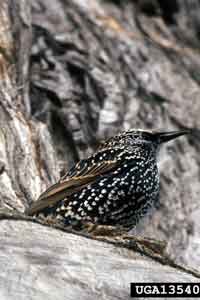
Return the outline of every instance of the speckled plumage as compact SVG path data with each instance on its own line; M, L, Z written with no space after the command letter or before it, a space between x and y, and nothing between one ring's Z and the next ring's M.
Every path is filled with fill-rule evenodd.
M136 225L142 216L146 214L151 207L156 204L159 198L159 178L157 166L157 155L158 149L161 143L172 139L188 132L185 131L163 133L137 130L130 130L121 133L111 138L103 144L93 155L86 159L82 160L71 169L58 183L51 187L41 195L38 202L34 203L28 212L31 215L37 215L43 213L61 220L67 225L72 224L77 221L81 221L90 222L96 224L120 226L129 230Z

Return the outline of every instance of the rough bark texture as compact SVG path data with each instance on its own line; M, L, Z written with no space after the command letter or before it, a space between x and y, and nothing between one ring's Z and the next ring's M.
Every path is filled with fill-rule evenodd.
M24 0L2 0L0 4L0 206L4 208L16 209L22 212L48 186L53 183L76 161L90 154L101 140L121 130L133 127L169 130L173 129L194 128L193 135L181 139L165 147L160 154L160 169L161 177L160 208L147 218L133 231L146 236L167 240L169 251L176 260L198 268L200 264L200 234L199 215L200 174L199 141L200 114L199 37L200 22L198 13L200 6L198 0L177 0L169 5L169 1L129 1L37 0L29 2ZM28 234L35 233L33 240L36 246L42 239L42 235L49 235L45 241L51 245L53 239L59 241L61 233L39 226L11 221L1 221L0 236L7 230L9 250L12 244L15 259L17 259L17 245L21 241L20 259L24 258L23 253L30 246ZM4 271L11 256L7 255L7 249L5 245L1 250L1 261L5 255ZM68 239L75 238L66 236L59 242L69 251ZM164 271L156 264L154 267L159 274ZM14 241L13 227L19 240ZM99 243L97 247L100 254L103 246ZM76 242L80 247L84 243L81 239ZM6 272L2 274L0 270L0 277L8 276ZM45 276L51 273L47 266ZM35 251L42 251L44 244ZM39 259L39 255L34 254L35 248L31 252ZM28 284L33 285L33 277ZM96 265L94 273L99 269ZM68 255L66 262L70 263ZM23 234L19 235L23 227ZM151 269L149 260L147 265ZM57 253L56 249L51 253Z
M0 279L0 296L2 300L15 299L26 299L71 300L80 299L84 300L103 299L109 300L120 299L120 300L129 299L130 289L130 282L144 281L149 282L159 282L161 277L163 281L178 282L198 282L192 276L148 260L144 257L125 249L117 248L105 243L79 237L73 234L64 234L59 231L35 224L27 223L22 221L18 222L10 221L1 221L1 235L0 258L1 270Z

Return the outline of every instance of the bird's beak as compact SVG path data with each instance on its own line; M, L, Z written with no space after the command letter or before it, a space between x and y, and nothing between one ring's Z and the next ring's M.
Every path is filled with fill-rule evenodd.
M161 132L155 133L156 137L157 137L160 144L163 143L167 142L176 138L183 135L188 134L192 131L188 130L183 130L181 131L175 131L165 132Z

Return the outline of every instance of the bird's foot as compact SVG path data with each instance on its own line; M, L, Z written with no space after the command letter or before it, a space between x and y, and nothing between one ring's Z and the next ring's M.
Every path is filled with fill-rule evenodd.
M118 226L104 225L93 224L93 223L88 222L82 224L83 228L83 232L88 234L93 237L100 238L105 238L106 240L115 241L118 243L121 243L131 248L134 248L142 250L141 251L145 249L146 250L150 251L153 253L157 253L161 255L165 255L163 254L166 253L166 249L167 243L164 241L156 240L152 238L141 237L132 235L127 233L124 229Z
M100 236L113 237L120 236L125 232L119 227L108 225L101 225L95 224L88 222L90 223L84 223L84 231L93 236Z

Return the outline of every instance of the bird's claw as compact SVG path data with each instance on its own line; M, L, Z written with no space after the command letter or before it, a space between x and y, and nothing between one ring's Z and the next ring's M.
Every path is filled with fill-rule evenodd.
M84 223L84 230L88 233L93 236L103 236L112 237L121 236L122 234L122 229L115 226L107 225L101 225L90 223Z

